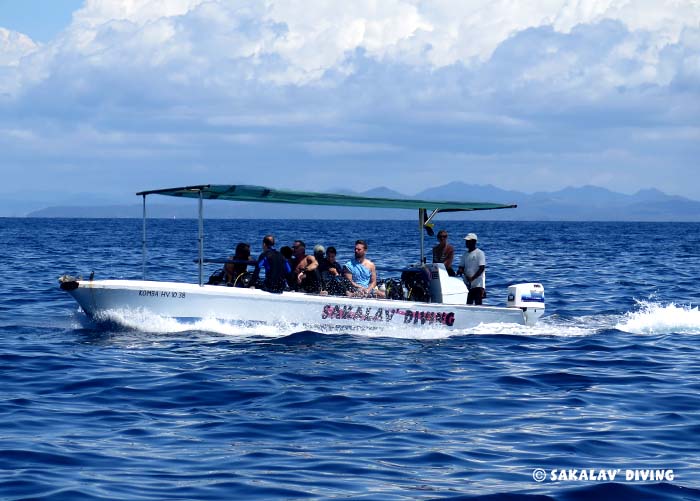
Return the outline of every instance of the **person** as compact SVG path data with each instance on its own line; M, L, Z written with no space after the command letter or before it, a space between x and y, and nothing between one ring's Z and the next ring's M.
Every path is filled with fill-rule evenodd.
M326 256L323 261L319 261L319 270L324 280L328 277L337 277L342 276L342 266L337 260L337 251L335 247L329 246L326 251Z
M294 267L293 260L294 252L290 246L282 246L279 251L282 254L286 261L286 265L287 271L285 277L287 284L296 284L296 278L293 272Z
M318 244L314 246L313 250L314 254L314 258L316 259L320 266L321 262L325 260L325 256L326 250L323 245L319 244Z
M280 252L287 261L289 262L290 266L291 266L294 254L291 247L287 246L284 246L280 248Z
M289 273L290 268L287 262L280 252L274 248L275 240L273 235L266 235L263 239L262 244L263 250L258 258L256 266L251 279L251 288L255 287L258 281L261 268L265 270L265 277L260 288L266 291L274 293L282 293L285 287L286 282L285 277Z
M452 267L454 256L454 247L447 242L448 236L448 232L442 229L437 233L438 244L432 248L433 259L433 263L443 263L449 276L455 276L455 273Z
M376 288L377 282L376 268L373 262L366 258L367 244L363 239L355 241L354 258L346 263L344 269L344 275L354 289L354 292L350 291L348 293L352 295L376 297L384 298L384 292Z
M229 258L231 260L238 261L233 263L226 263L224 266L225 275L224 276L225 281L228 286L243 286L244 278L248 268L248 261L250 261L250 245L247 243L239 242L236 247L234 255Z
M293 275L296 279L296 284L290 284L291 287L309 292L320 292L320 281L317 270L318 266L318 262L314 256L306 255L305 244L302 240L296 240L292 247L294 253L293 260Z
M343 276L343 267L337 260L337 252L334 246L329 246L326 251L326 256L321 262L320 260L318 269L320 276L323 290L332 295L345 295L348 287L348 282Z
M462 256L458 270L458 275L463 275L464 282L469 290L467 304L481 305L485 296L485 255L483 251L477 248L477 234L470 233L464 237L467 252Z

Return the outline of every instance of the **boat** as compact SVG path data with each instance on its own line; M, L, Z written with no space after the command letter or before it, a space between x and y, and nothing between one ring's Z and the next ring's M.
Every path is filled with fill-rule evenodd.
M443 263L426 263L424 234L437 214L448 212L507 209L517 207L509 204L438 201L373 197L281 190L249 185L197 185L138 192L143 201L143 280L95 280L92 275L87 280L65 275L59 278L60 288L72 296L86 315L97 321L110 321L115 313L133 312L189 321L208 319L251 325L263 324L291 326L322 331L373 328L377 329L409 327L447 329L467 329L490 323L510 323L532 326L545 312L544 287L539 283L510 284L504 306L466 305L467 287L459 277L450 277ZM204 230L203 225L204 200L221 200L266 203L363 207L382 209L417 209L420 238L420 261L401 270L401 278L387 283L395 288L394 299L343 296L289 291L277 294L254 288L229 287L204 283L204 264L218 261L205 259L203 255ZM146 198L153 195L198 199L198 283L189 283L146 280L147 246L147 221Z

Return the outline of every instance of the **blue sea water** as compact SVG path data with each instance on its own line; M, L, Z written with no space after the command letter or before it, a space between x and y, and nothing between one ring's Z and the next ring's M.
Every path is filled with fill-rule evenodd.
M268 327L243 327L207 320L191 325L164 318L136 314L110 326L91 324L56 281L64 273L102 278L141 278L141 220L0 219L0 253L5 279L0 305L0 499L154 500L159 499L559 499L700 499L700 297L698 293L700 225L664 223L444 222L460 256L463 233L476 231L488 262L488 304L503 305L509 283L540 280L546 288L547 314L537 327L482 325L470 331L411 330L384 332L320 333ZM238 241L251 241L255 253L264 234L272 231L283 244L296 239L337 246L341 260L350 256L356 237L369 240L369 255L381 270L418 261L415 221L230 221L214 220L206 222L205 256L226 257ZM148 278L197 282L195 220L152 220L148 226Z

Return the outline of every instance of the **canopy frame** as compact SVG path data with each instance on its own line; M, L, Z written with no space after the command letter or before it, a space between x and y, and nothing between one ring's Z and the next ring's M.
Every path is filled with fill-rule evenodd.
M203 218L203 200L218 200L305 205L339 206L396 209L418 209L420 238L420 264L425 264L424 234L423 230L438 213L516 208L516 204L504 204L480 202L435 201L416 199L405 199L378 197L283 190L277 190L260 186L248 185L218 185L206 184L153 190L138 192L137 195L143 197L143 279L146 280L146 197L154 194L184 198L198 198L198 250L199 286L203 285L204 241ZM428 208L432 211L428 217L427 213Z

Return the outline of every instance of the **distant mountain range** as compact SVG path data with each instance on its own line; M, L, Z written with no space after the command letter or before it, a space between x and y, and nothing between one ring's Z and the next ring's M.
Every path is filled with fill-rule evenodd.
M595 186L571 187L555 192L539 192L531 194L506 190L490 185L473 185L460 182L453 182L440 186L427 189L410 197L383 186L359 193L336 189L336 193L349 193L378 197L508 203L518 205L517 209L448 214L444 218L483 220L588 221L700 221L700 202L682 197L668 195L656 189L642 190L632 195L626 195ZM205 205L205 218L235 218L258 219L278 218L329 219L411 219L415 217L414 211L334 207L303 206L207 201ZM27 212L26 217L105 218L141 218L143 208L139 202L132 205L114 205L54 206ZM176 205L167 197L152 196L147 201L148 218L197 218L196 202L189 200L177 200Z

